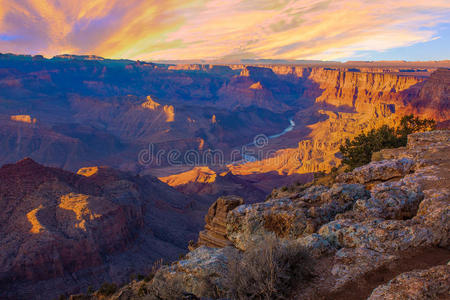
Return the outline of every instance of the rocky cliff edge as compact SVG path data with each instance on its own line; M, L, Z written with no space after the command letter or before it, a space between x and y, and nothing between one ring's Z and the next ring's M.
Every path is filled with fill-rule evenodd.
M137 291L160 280L170 280L178 275L186 292L201 297L206 290L202 286L205 277L214 289L220 290L227 275L228 258L243 254L254 241L262 240L266 235L273 234L287 243L301 244L309 253L314 261L314 279L292 297L299 299L403 299L446 298L449 294L450 257L449 242L450 218L450 131L433 131L409 135L407 148L383 151L377 157L381 159L339 176L331 187L317 186L298 188L281 198L275 197L261 203L239 206L228 212L226 222L226 237L232 245L224 248L203 241L202 246L192 251L183 259L160 269L151 283L132 282L112 298L129 299L139 298ZM220 199L220 206L225 208L224 199ZM212 211L209 217L216 217Z

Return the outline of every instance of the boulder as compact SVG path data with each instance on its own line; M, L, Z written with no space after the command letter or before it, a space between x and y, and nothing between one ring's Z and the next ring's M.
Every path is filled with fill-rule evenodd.
M344 286L344 285L381 267L396 259L396 256L381 253L369 249L361 248L354 249L348 248L342 248L335 255L334 264L331 271L332 275L336 278L334 289L338 289Z
M385 181L395 178L400 178L413 171L414 163L413 159L404 158L400 159L388 160L374 162L354 169L352 172L339 175L336 179L337 182L348 183L355 183L366 184L374 182Z
M401 274L390 281L386 284L378 287L374 290L368 300L385 300L408 299L448 299L450 292L450 264L433 267L425 270L418 270Z
M151 284L154 291L167 289L167 284L173 286L175 281L179 281L184 293L190 293L199 297L211 297L216 296L215 291L223 290L223 281L226 277L227 271L227 266L229 257L233 257L239 255L237 250L232 247L227 247L218 249L202 246L190 252L190 253L183 259L170 266L162 267L156 274Z

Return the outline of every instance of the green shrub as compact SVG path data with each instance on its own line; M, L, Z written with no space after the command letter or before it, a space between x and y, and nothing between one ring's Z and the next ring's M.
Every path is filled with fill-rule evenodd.
M402 118L399 127L395 128L384 125L377 129L373 129L366 134L364 133L357 136L351 141L347 138L343 146L341 144L340 151L343 156L343 163L347 165L352 169L366 164L371 161L372 153L388 148L396 148L406 146L407 142L407 135L416 132L435 130L436 126L436 121L429 119L422 120L411 115L409 115Z
M414 115L410 115L403 117L401 121L400 126L398 129L398 133L401 137L405 139L404 143L406 144L406 141L407 135L412 133L419 132L431 131L436 129L436 121L431 119L420 119L417 117L412 116Z
M137 277L137 281L141 281L144 280L145 276L141 274L138 274Z

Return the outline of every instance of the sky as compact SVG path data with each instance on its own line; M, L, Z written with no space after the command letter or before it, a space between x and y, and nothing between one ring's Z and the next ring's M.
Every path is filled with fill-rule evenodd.
M110 58L122 58L146 60L209 60L238 61L242 59L335 60L341 61L354 60L441 60L450 59L450 0L444 0L220 0L0 0L0 53L40 54L49 57L59 54L92 54Z

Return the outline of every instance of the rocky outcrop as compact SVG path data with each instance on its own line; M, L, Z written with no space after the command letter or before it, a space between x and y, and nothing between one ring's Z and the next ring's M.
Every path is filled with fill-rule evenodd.
M174 106L170 105L166 105L162 106L157 102L153 100L151 96L147 96L147 98L146 102L142 103L141 106L143 108L148 109L152 111L161 111L165 114L166 120L167 123L172 122L174 122L175 118Z
M338 176L336 179L337 182L350 183L355 183L366 184L375 182L386 181L395 178L401 178L408 174L413 172L414 162L413 160L405 158L394 160L387 160L378 162L374 162L368 165L363 166L355 169L350 173L346 173Z
M207 183L212 183L216 181L218 174L209 168L210 167L204 166L206 167L195 167L191 170L181 173L169 176L163 177L159 177L160 180L164 182L173 187L184 185L191 183L200 183L198 184Z
M205 229L199 233L199 238L196 246L202 246L223 248L232 244L227 238L227 229L226 225L228 212L241 205L245 203L241 197L227 196L229 197L221 197L209 208L208 213L205 217L205 223L206 221Z
M143 103L140 105L144 108L151 110L156 110L159 106L160 108L160 104L154 100L153 100L151 96L147 96L147 100Z
M246 249L248 244L270 232L275 233L278 237L293 239L316 232L321 225L330 222L337 214L342 213L352 208L355 201L359 199L367 199L369 195L362 185L334 185L331 189L323 186L314 186L290 198L272 199L263 203L241 206L232 211L228 214L227 225L228 238L240 249Z
M450 131L435 131L409 135L407 147L391 153L391 160L374 162L337 177L337 181L341 182L328 189L314 186L288 198L273 199L261 204L241 206L229 213L228 230L228 237L238 248L245 249L246 241L257 239L268 231L267 220L277 218L277 225L268 228L281 228L288 232L284 237L307 245L314 256L324 260L331 252L334 257L332 266L322 275L319 289L343 293L341 289L349 288L350 283L376 272L411 254L435 247L448 247L450 227L448 227L450 195L448 191L450 162L447 158L450 151ZM317 190L316 203L325 203L318 207L308 207L311 200L300 202L307 195L314 195L313 190ZM424 290L434 292L435 287L442 286L437 279L426 285ZM322 222L323 226L318 228L311 225L312 231L300 230L298 234L292 234L292 228L308 228L313 222L316 226ZM344 196L345 189L338 193L332 192L346 183L347 193L355 196ZM332 204L333 210L326 210L328 202ZM377 292L373 295L385 295L384 292ZM446 252L447 261L450 258L450 253ZM328 282L333 287L328 287L323 282ZM392 274L398 271L391 270Z
M171 266L161 268L156 274L152 284L153 288L156 290L156 294L164 295L167 290L166 284L171 282L174 278L182 285L181 290L192 294L210 298L217 298L216 290L223 290L222 286L225 279L223 275L227 273L227 267L228 259L234 255L237 255L237 250L232 247L228 247L217 249L202 246L192 251L183 259L178 261ZM162 299L169 299L163 296Z
M368 299L372 300L416 299L445 299L450 294L450 265L443 265L424 270L419 270L405 273L398 276L385 285L376 288Z

